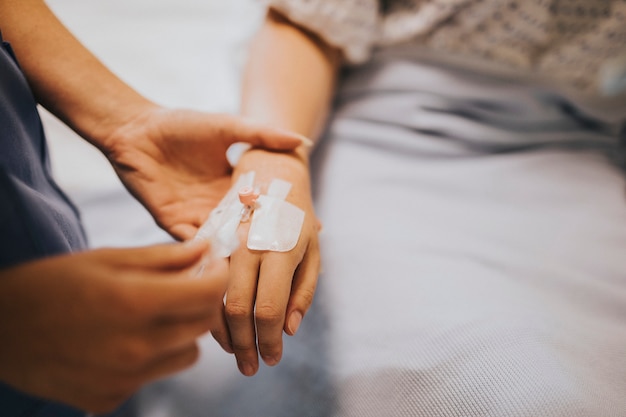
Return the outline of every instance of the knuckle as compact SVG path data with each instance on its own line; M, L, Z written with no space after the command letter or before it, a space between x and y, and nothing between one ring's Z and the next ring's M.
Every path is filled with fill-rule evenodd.
M252 307L248 305L242 303L231 301L227 301L225 305L225 314L228 320L237 322L247 320L252 316Z
M232 347L235 353L236 351L237 355L240 355L249 356L256 355L256 347L254 343L247 343L234 340L232 342Z
M307 307L311 305L313 301L315 294L315 289L309 288L303 288L298 291L296 300L295 300L297 305Z
M283 322L284 316L284 311L276 306L272 304L261 304L256 306L255 315L256 322L262 325L271 325Z
M256 347L257 346L243 343L232 342L233 351L237 356L242 358L247 357L252 358L257 356Z
M279 338L279 342L266 342L260 341L258 345L260 351L263 356L267 356L272 357L279 356L282 351L282 345Z

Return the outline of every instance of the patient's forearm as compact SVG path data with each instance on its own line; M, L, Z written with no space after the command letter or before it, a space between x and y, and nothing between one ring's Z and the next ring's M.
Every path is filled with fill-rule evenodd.
M253 42L248 64L245 71L242 95L242 114L276 126L295 131L313 139L321 133L332 97L340 57L338 51L290 23L276 12L270 11L263 26Z

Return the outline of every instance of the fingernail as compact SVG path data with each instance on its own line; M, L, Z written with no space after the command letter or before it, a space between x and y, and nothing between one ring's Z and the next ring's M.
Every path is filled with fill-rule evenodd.
M314 145L314 142L310 139L302 135L297 135L301 141L304 146L311 147Z
M280 359L280 357L279 356L275 356L273 357L263 357L264 362L269 366L274 366L279 363Z
M242 373L246 376L253 376L255 372L253 365L248 362L240 362L239 364L239 368Z
M303 317L301 313L298 311L294 311L290 316L287 327L291 335L295 335L301 323Z

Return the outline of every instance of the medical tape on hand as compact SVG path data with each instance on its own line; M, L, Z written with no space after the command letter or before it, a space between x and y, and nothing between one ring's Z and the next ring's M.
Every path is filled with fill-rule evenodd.
M254 182L255 171L250 171L240 176L233 187L226 194L215 209L211 211L209 217L198 231L194 239L203 239L211 241L211 250L212 256L223 258L227 257L238 247L239 243L237 232L244 206L239 200L238 190L244 187L251 187Z
M248 236L247 247L252 250L265 250L281 252L285 252L294 248L298 241L304 221L304 211L285 200L291 188L291 183L275 178L270 184L267 194L258 196Z
M228 192L196 234L196 239L206 239L211 241L213 256L222 257L228 257L238 246L237 228L241 221L247 221L251 215L251 223L247 241L247 247L252 250L265 250L281 252L289 251L295 247L299 239L304 221L304 211L285 200L291 189L291 183L278 179L272 180L265 195L260 195L257 188L253 188L255 172L251 171L240 176L235 184Z

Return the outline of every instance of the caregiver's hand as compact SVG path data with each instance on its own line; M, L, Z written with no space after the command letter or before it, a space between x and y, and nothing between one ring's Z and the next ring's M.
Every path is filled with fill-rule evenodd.
M247 142L255 146L276 150L291 150L302 144L302 138L298 135L252 123L235 116L211 114L188 110L172 110L154 106L148 108L116 130L104 142L102 148L126 187L151 213L158 224L176 238L182 240L191 238L206 219L211 209L217 205L230 185L231 168L226 159L225 151L233 142Z
M226 260L217 262L199 279L190 279L190 273L208 248L206 243L183 244L177 243L134 249L101 249L30 262L0 271L0 380L26 392L45 398L63 402L87 411L100 413L111 411L145 383L188 367L197 359L199 351L195 340L214 326L222 312L228 269Z
M256 183L268 183L276 177L291 182L292 188L286 200L305 211L304 225L296 247L288 252L252 251L245 246L250 222L242 223L239 228L241 245L230 257L230 275L225 304L225 324L211 331L213 336L225 350L235 353L239 369L246 376L254 375L259 367L258 353L269 366L277 364L282 357L282 330L291 335L295 334L303 317L311 305L317 282L320 262L318 243L318 233L320 226L314 212L311 198L308 168L301 158L294 153L277 154L261 150L254 150L246 152L239 162L235 171L234 179L240 174L252 170L256 171Z

